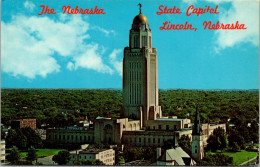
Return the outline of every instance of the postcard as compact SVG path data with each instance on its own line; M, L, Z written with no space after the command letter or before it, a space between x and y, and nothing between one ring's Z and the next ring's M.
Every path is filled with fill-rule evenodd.
M118 165L141 166L146 165L219 166L258 165L259 157L259 0L129 0L1 0L1 165Z

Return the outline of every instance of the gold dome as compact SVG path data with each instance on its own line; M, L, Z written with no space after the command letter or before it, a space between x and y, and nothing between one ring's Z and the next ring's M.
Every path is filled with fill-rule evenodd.
M133 22L134 23L148 23L148 21L146 17L142 14L137 15L134 19Z

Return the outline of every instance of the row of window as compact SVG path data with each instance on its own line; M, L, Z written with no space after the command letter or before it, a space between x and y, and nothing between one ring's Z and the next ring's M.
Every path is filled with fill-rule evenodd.
M94 137L93 135L91 139L91 136L79 136L75 135L77 136L73 135L54 135L54 140L65 140L63 141L68 140L74 140L74 138L77 142L78 138L81 142L82 140L86 141L94 141ZM49 138L51 138L51 135L49 135Z
M158 125L158 130L162 130L162 125ZM170 125L166 125L166 130L170 130ZM173 130L177 130L177 125L173 125ZM156 127L154 126L151 128L154 130L156 130ZM150 130L150 126L147 126L147 130Z
M156 138L131 138L130 136L129 141L130 145L132 143L142 143L143 140L144 145L146 143L150 144L151 143L155 143L153 144L157 143L160 144L162 141L162 143L167 140L164 138L160 139L162 138L157 138L157 141Z

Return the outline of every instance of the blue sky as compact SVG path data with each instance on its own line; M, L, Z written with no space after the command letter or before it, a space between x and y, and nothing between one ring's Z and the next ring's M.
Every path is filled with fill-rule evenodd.
M6 0L2 2L1 19L1 87L10 88L122 88L122 66L123 50L128 44L129 31L134 17L139 13L138 2L142 3L142 13L147 17L152 33L152 45L158 50L158 59L159 89L177 88L192 89L259 89L259 0L238 1L224 0L159 0L155 1L147 0L73 0ZM204 30L202 25L204 21L231 23L238 21L246 25L247 30ZM79 6L79 8L104 8L105 15L78 15L61 14L63 5ZM199 16L193 15L188 17L184 14L190 5L202 8L206 5L214 8L218 5L219 14L203 14ZM195 31L185 30L160 30L159 28L166 20L174 24L183 24L187 21L199 30ZM182 14L169 14L159 15L155 14L161 4L170 8L175 6L181 9ZM45 5L55 9L56 14L37 15L42 11L40 5Z

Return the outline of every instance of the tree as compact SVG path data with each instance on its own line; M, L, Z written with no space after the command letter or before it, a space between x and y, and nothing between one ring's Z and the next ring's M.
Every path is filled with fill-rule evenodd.
M229 145L232 149L235 145L236 142L237 144L241 149L245 149L245 141L243 137L244 136L241 136L239 132L236 130L230 130L228 138L229 144Z
M208 145L207 143L207 149L216 152L214 151L219 150L223 151L223 149L227 147L227 143L228 143L227 137L225 133L224 129L223 129L219 127L214 130L212 135L210 135L207 141Z
M131 161L144 159L145 160L150 160L154 159L154 158L156 155L155 149L147 147L148 148L139 147L131 148L127 148L125 147L123 152L123 156L126 162L130 162Z
M5 131L2 129L5 127L1 126L1 140L4 140L6 137Z
M164 150L170 149L175 147L176 143L175 144L175 140L171 139L164 141L162 148Z
M26 159L31 162L35 160L37 160L37 156L36 152L37 152L35 148L32 146L28 149L28 151Z
M8 161L12 164L15 165L13 164L18 164L19 160L20 162L21 156L21 155L18 149L16 148L18 147L13 146L15 147L12 147L10 154L9 153L6 157L7 161Z
M234 143L232 147L232 151L236 152L240 151L240 147L238 146L237 142L234 142Z
M43 144L41 139L39 135L33 130L29 127L25 127L27 128L15 129L10 129L6 138L6 147L9 148L15 146L19 148L21 150L26 150L30 147L32 146L36 148L41 148Z
M69 162L70 158L70 153L66 150L67 151L62 151L58 152L58 154L53 156L52 160L60 165L65 165Z
M41 137L32 129L29 127L24 127L26 128L21 128L21 131L24 136L26 136L27 140L27 148L31 147L32 146L36 148L41 148L43 145Z
M118 165L120 161L120 156L119 158L120 154L119 156L120 152L120 150L119 146L114 146L116 147L113 147L114 152L115 150L115 165Z
M178 143L180 147L192 148L191 147L191 140L188 135L183 135L178 139Z
M259 132L258 134L259 130L259 129L257 121L253 121L252 120L251 125L249 129L249 135L250 141L253 141L255 143L259 143Z
M220 153L212 155L206 155L200 162L199 161L197 165L200 166L227 166L232 164L233 162L233 157L230 157L226 155L222 154L218 154Z
M220 140L218 140L218 137L214 135L210 135L208 139L207 140L207 144L206 149L211 151L216 152L220 145Z
M8 134L6 138L6 146L7 148L11 148L11 147L15 146L20 149L22 150L27 149L27 137L22 133L21 129L10 129L8 132Z

